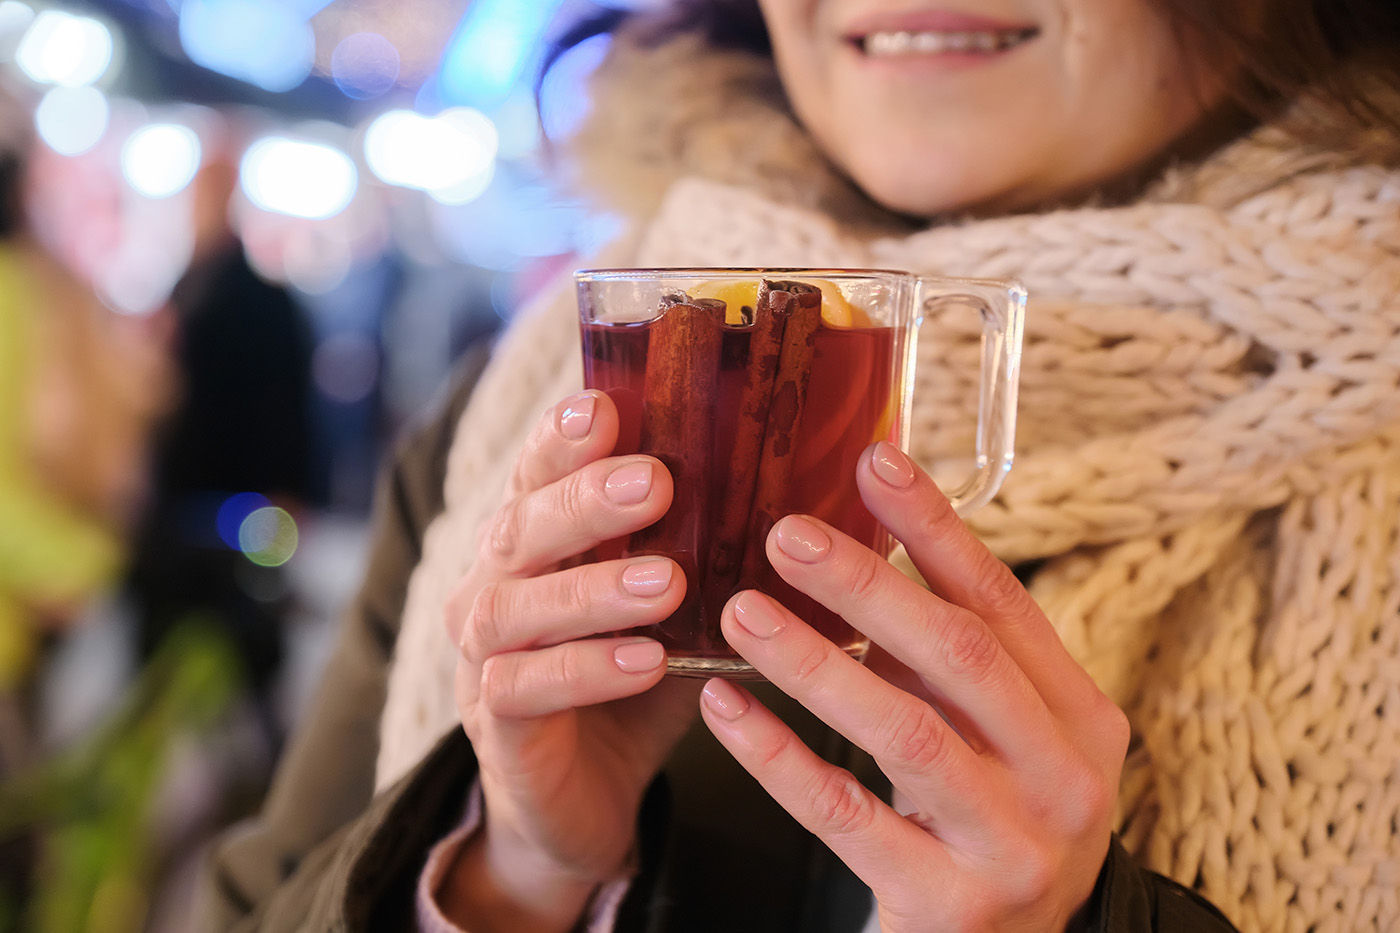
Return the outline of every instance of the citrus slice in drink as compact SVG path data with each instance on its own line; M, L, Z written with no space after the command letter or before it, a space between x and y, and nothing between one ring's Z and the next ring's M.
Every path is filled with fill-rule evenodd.
M753 310L756 306L759 283L757 280L739 280L733 281L711 280L689 289L688 293L691 298L706 298L723 300L726 304L726 326L742 326L752 321Z
M726 325L741 326L752 321L752 309L756 306L759 280L714 280L699 284L689 290L690 297L720 299L726 302ZM822 322L827 327L845 328L870 326L868 314L848 301L834 282L819 279L807 282L822 290Z

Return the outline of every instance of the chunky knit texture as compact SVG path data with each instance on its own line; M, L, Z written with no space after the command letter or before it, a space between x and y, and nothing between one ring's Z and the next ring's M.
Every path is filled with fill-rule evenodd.
M908 229L889 218L883 229L831 218L829 197L803 198L746 175L674 182L638 238L615 244L598 265L873 265L933 273L1020 278L1030 290L1017 464L1000 498L968 521L999 555L1011 563L1036 562L1031 587L1074 655L1129 714L1136 733L1121 787L1119 830L1144 863L1202 891L1245 930L1392 930L1400 925L1400 175L1321 154L1290 152L1266 129L1197 167L1177 170L1139 203ZM581 384L573 292L562 286L513 324L463 416L449 462L446 512L432 527L412 582L383 724L379 784L401 775L456 718L451 688L454 654L441 626L442 603L472 558L482 525L494 511L523 438L546 407ZM938 476L952 476L971 442L977 348L975 327L948 321L926 326L920 340L911 452Z

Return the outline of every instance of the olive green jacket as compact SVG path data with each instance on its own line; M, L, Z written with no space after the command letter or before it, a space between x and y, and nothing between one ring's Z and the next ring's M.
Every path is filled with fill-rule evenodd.
M261 815L229 831L215 848L203 874L193 929L201 931L391 931L415 929L414 892L427 852L458 823L475 770L473 751L460 729L444 737L418 767L378 797L372 794L380 711L384 701L387 670L410 577L427 524L441 508L445 461L458 415L485 361L485 351L470 353L443 411L408 437L380 482L368 570L361 591L346 615L321 688L280 765ZM860 931L870 911L869 892L824 846L787 816L697 722L646 797L640 821L640 868L618 915L618 933ZM1115 840L1099 880L1086 929L1093 931L1183 931L1211 933L1233 929L1214 909L1189 891L1137 867ZM761 698L784 717L813 749L848 768L876 791L887 791L888 783L871 761L773 688L757 684Z

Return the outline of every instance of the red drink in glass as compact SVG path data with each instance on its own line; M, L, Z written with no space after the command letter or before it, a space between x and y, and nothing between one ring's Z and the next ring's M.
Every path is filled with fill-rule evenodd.
M904 393L900 371L905 332L893 327L832 327L824 322L816 329L806 396L792 435L792 474L771 508L725 502L735 494L735 447L753 326L719 325L719 367L709 398L690 398L690 404L710 408L709 456L687 459L672 452L642 450L647 363L653 321L631 323L585 323L582 330L585 386L606 391L618 407L621 428L615 454L646 452L658 456L672 473L678 494L667 516L688 511L693 518L670 523L664 540L643 532L596 549L599 560L645 553L663 554L677 561L687 576L687 595L679 610L664 622L641 632L660 641L670 653L694 660L692 673L745 675L747 665L733 653L719 630L720 613L727 600L740 589L756 588L770 594L848 653L862 657L869 642L839 616L784 583L762 555L762 543L775 520L786 513L814 514L882 555L890 552L891 538L862 504L855 482L856 459L871 442L883 439L898 443ZM721 521L727 507L746 510L750 516L745 534L751 544L745 559L723 556ZM686 666L673 664L673 670L688 672Z
M653 525L595 549L594 560L655 553L673 558L686 573L686 598L673 616L638 633L656 638L667 648L669 672L695 676L757 677L752 667L728 647L719 628L722 607L735 592L753 587L770 594L854 657L863 657L869 642L842 619L782 582L766 558L765 541L774 523L791 512L815 515L880 554L888 555L893 541L860 501L854 475L861 452L877 439L905 447L915 334L928 330L981 341L974 462L964 483L948 490L949 502L961 514L991 501L1012 463L1025 289L1015 282L921 276L894 269L664 268L580 270L576 276L586 386L609 393L622 420L616 453L655 455L671 472L675 491L669 511Z

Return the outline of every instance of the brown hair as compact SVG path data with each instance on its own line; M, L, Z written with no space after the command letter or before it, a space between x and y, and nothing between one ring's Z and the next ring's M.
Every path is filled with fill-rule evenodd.
M1155 0L1173 20L1186 51L1205 63L1232 63L1237 74L1229 93L1236 103L1261 120L1284 116L1281 125L1301 141L1331 148L1365 146L1372 150L1361 154L1383 161L1400 162L1400 3L1390 0ZM1376 129L1388 130L1384 141L1377 139Z
M1272 120L1289 111L1281 125L1300 141L1330 148L1363 148L1363 158L1400 164L1400 3L1395 0L1150 0L1162 9L1176 28L1185 51L1204 64L1230 67L1235 75L1228 94L1239 107L1261 120ZM655 39L685 32L699 33L716 46L771 54L768 34L756 0L675 0L669 15L656 27ZM628 16L611 11L592 23L565 35L547 64L578 40L617 28Z

